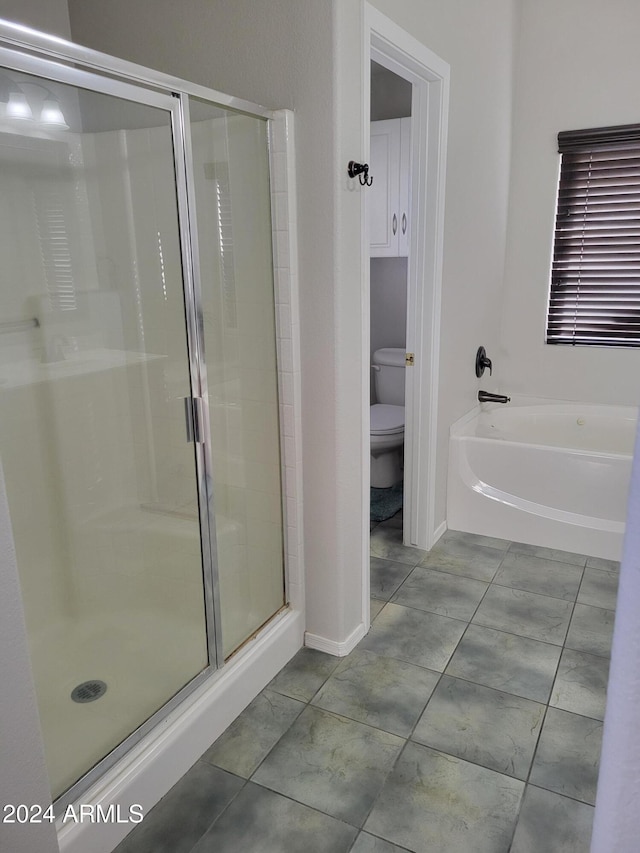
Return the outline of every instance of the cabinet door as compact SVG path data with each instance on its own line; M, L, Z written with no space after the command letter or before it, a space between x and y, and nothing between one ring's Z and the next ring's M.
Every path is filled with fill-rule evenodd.
M370 164L374 183L369 191L370 209L370 253L371 257L390 256L409 256L410 168L411 118L404 118L371 122Z
M400 128L399 186L398 227L398 256L409 256L409 240L410 234L409 219L411 200L411 182L410 178L411 172L410 164L411 156L411 118L404 118L399 120Z
M373 177L373 184L369 190L370 232L370 251L372 257L391 256L398 256L398 236L400 227L399 210L400 176L400 132L401 128L399 120L371 122L370 170Z

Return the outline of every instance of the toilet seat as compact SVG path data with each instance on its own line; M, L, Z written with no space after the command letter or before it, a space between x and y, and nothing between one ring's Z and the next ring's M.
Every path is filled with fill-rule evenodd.
M375 404L370 407L370 434L373 436L381 436L398 435L403 433L405 424L404 419L404 406L393 405L389 404Z

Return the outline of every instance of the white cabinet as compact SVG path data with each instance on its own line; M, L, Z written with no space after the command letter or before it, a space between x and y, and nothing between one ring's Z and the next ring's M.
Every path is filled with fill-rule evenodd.
M370 163L370 173L373 177L373 184L369 190L370 232L370 253L372 257L391 256L407 256L409 247L410 169L410 146L411 118L371 122Z

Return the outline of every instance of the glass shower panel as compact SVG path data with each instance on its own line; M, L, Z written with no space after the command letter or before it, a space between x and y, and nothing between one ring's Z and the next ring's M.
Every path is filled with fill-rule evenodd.
M4 263L0 298L0 457L6 481L48 769L54 798L61 794L208 666L195 447L185 439L184 399L191 395L170 112L163 109L3 69L2 76L31 105L31 121L0 115L0 252ZM36 119L46 98L57 100L65 116L56 126Z
M223 649L227 657L285 604L283 559L282 502L270 196L266 121L256 118L232 113L193 98L189 99L193 157L212 453L213 493L215 512Z

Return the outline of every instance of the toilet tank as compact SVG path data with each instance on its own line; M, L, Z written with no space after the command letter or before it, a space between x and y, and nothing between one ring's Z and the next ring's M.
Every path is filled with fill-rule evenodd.
M405 348L383 348L375 351L373 355L374 380L377 402L382 403L405 406Z

